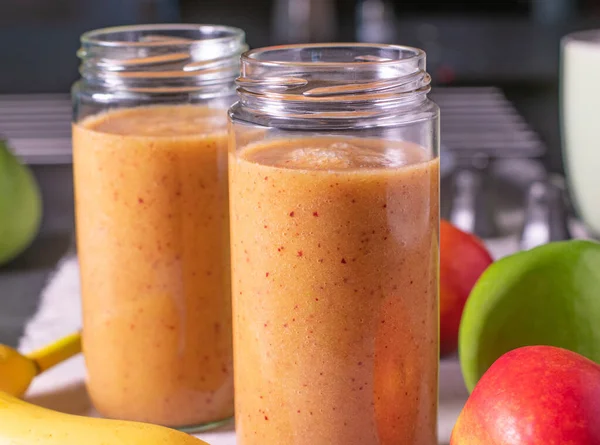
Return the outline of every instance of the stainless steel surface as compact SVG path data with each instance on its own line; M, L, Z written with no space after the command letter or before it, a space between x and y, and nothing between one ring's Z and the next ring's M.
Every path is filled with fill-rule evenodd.
M453 224L463 230L477 235L482 238L496 238L500 233L495 219L496 211L491 186L492 177L490 173L488 159L474 159L470 166L462 166L454 173L452 182L450 220Z
M520 248L526 250L549 242L567 240L572 238L568 223L568 216L564 180L558 176L552 176L545 180L539 180L532 183L528 191L525 212L525 220L520 237Z
M496 233L492 238L498 240L508 236L513 237L516 245L526 217L524 213L527 192L532 182L547 178L547 172L542 163L536 159L524 159L516 158L496 159L482 172L472 171L472 167L463 160L451 159L452 162L446 162L445 173L441 178L441 211L442 217L448 220L457 220L466 219L475 218L477 183L481 184L485 182L485 191L478 196L484 199L483 206L486 216L482 221L492 221L492 230L483 230L479 233ZM459 196L457 189L457 178L459 183L464 180L469 186L463 196ZM472 232L477 233L479 229L475 229L474 222L463 226ZM460 218L458 209L463 209ZM478 204L481 213L482 204ZM446 151L446 155L453 153Z

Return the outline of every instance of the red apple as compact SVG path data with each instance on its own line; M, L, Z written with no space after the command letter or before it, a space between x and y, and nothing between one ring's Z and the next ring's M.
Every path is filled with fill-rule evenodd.
M600 365L576 353L560 348L549 346L528 346L513 350L500 357L481 378L471 394L458 419L451 436L450 445L600 445Z
M460 322L465 303L474 285L482 273L493 261L492 257L480 239L455 227L443 219L440 225L440 355L446 355L456 351L458 343L458 334Z

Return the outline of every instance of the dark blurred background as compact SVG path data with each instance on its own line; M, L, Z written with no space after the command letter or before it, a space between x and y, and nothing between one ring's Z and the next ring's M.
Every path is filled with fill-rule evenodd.
M248 42L252 47L299 41L374 41L406 44L424 48L428 55L428 67L436 84L453 85L494 85L502 88L548 145L546 164L550 170L561 171L558 125L558 62L560 37L569 31L598 26L600 22L600 0L512 0L492 1L466 0L148 0L1 0L0 5L0 57L3 62L0 72L0 93L65 93L78 75L76 53L80 33L93 28L136 23L171 22L217 23L237 26L246 30Z

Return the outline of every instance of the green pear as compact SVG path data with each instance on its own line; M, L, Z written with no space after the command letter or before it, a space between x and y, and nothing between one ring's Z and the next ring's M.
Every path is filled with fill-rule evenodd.
M20 162L10 151L5 141L0 139L0 265L4 264L13 259L28 247L38 233L40 227L42 214L42 204L40 191L34 176L28 167Z

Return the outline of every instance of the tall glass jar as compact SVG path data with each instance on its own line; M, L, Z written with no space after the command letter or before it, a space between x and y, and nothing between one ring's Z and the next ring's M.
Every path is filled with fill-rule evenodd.
M425 71L425 54L420 50L403 46L359 44L287 45L254 50L242 56L242 72L238 84L239 101L230 109L230 152L229 171L231 216L236 424L239 445L288 444L337 445L430 445L436 442L438 367L438 236L439 218L438 107L428 99L430 77Z
M81 36L81 77L72 90L74 108L73 147L77 239L83 303L83 343L90 395L98 411L107 417L148 422L189 430L210 427L233 416L233 395L227 167L227 109L235 97L234 79L239 75L239 56L246 48L243 31L230 27L195 25L145 25L94 30Z

